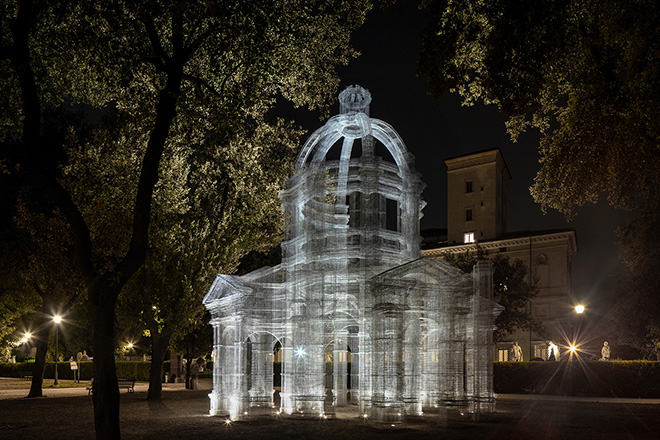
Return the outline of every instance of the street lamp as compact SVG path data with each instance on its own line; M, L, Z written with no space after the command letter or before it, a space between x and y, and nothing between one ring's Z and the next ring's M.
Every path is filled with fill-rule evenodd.
M19 340L20 344L24 344L28 342L29 341L31 337L31 333L30 332L26 332L24 335L24 336L20 341Z
M577 314L581 314L584 313L585 309L585 306L583 305L576 305L575 308L575 310Z
M62 321L62 317L56 314L53 318L54 324L55 322L56 334L56 354L55 365L54 382L53 386L58 386L58 368L59 346L59 325Z

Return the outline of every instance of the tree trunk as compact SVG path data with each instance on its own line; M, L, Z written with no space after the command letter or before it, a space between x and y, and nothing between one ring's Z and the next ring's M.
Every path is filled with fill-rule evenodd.
M189 351L189 353L187 353L187 356L185 374L185 388L188 389L192 389L191 378L191 370L192 356Z
M116 440L120 439L119 408L119 393L114 356L115 346L115 305L117 296L115 291L117 287L108 286L108 280L99 279L88 288L88 302L90 317L93 323L93 398L96 439L101 440L111 439Z
M45 369L46 358L48 345L48 340L51 328L48 324L48 320L40 319L37 328L39 329L34 333L33 337L36 342L37 352L36 350L35 361L32 372L32 380L30 390L26 398L38 397L42 397L43 393L42 389Z
M169 343L171 335L167 334L160 335L152 332L152 358L150 368L149 387L147 397L148 400L160 400L162 395L162 367Z

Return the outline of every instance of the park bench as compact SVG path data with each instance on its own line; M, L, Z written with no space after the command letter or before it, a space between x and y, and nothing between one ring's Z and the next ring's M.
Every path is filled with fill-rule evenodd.
M31 372L19 371L19 378L22 380L32 380L32 374Z
M125 388L127 389L129 393L134 391L135 379L118 379L118 385L119 389Z
M120 389L125 388L127 389L129 393L134 392L134 387L136 380L134 379L118 379L118 388ZM90 395L93 391L93 383L94 379L92 377L90 385L86 388L88 391L88 395Z

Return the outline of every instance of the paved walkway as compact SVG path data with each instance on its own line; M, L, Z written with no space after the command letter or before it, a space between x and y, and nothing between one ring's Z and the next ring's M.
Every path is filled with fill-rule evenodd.
M225 440L289 440L293 438L321 440L359 439L418 440L471 440L478 439L501 440L623 440L657 440L660 429L660 399L624 399L502 394L498 396L497 413L483 416L481 424L461 418L430 413L422 417L411 417L408 424L400 429L384 431L360 418L357 406L336 409L336 420L314 419L299 421L281 417L259 418L228 424L224 417L208 417L209 401L207 395L212 381L203 380L198 391L183 390L183 384L164 384L163 400L149 402L146 398L147 382L137 383L135 394L121 390L120 414L122 438L126 440L160 440L174 437L178 440L198 440L202 438L221 438ZM51 379L44 388L45 398L25 399L30 385L29 381L0 378L0 439L5 440L37 439L42 440L87 440L94 437L93 404L85 388L49 388Z
M0 399L16 399L26 397L30 389L31 381L11 378L0 377ZM88 395L87 387L90 386L90 381L81 381L79 386L71 387L67 386L53 387L53 379L44 379L43 391L44 397L72 397ZM184 383L163 383L163 392L172 391L179 391L185 389ZM134 389L136 393L148 391L148 382L136 382ZM199 380L199 389L212 389L212 383L210 379L203 380ZM126 390L120 390L120 393L126 393ZM59 381L70 383L72 381Z
M498 394L497 399L501 401L519 400L536 401L557 401L625 404L643 404L660 405L660 398L651 399L647 398L626 398L604 397L566 396L528 394ZM28 393L31 381L12 378L0 378L0 399L11 399L24 398ZM53 379L44 379L43 393L45 397L70 397L88 395L86 387L90 385L90 381L81 381L81 387L52 387ZM162 392L185 390L184 383L164 383ZM198 382L200 390L212 390L212 379L203 379ZM148 382L135 382L135 392L148 392ZM121 393L128 392L120 389Z

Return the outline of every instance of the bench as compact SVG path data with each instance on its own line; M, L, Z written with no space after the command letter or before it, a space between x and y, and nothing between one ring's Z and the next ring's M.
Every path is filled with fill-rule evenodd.
M32 380L32 373L30 372L19 371L19 378L22 380Z
M129 393L135 392L134 391L134 387L136 380L134 379L118 379L118 387L119 389L126 388ZM94 380L92 377L90 384L86 389L88 390L88 395L91 395L93 392L93 384Z
M118 385L119 389L125 388L127 389L129 393L134 392L135 379L118 379Z

